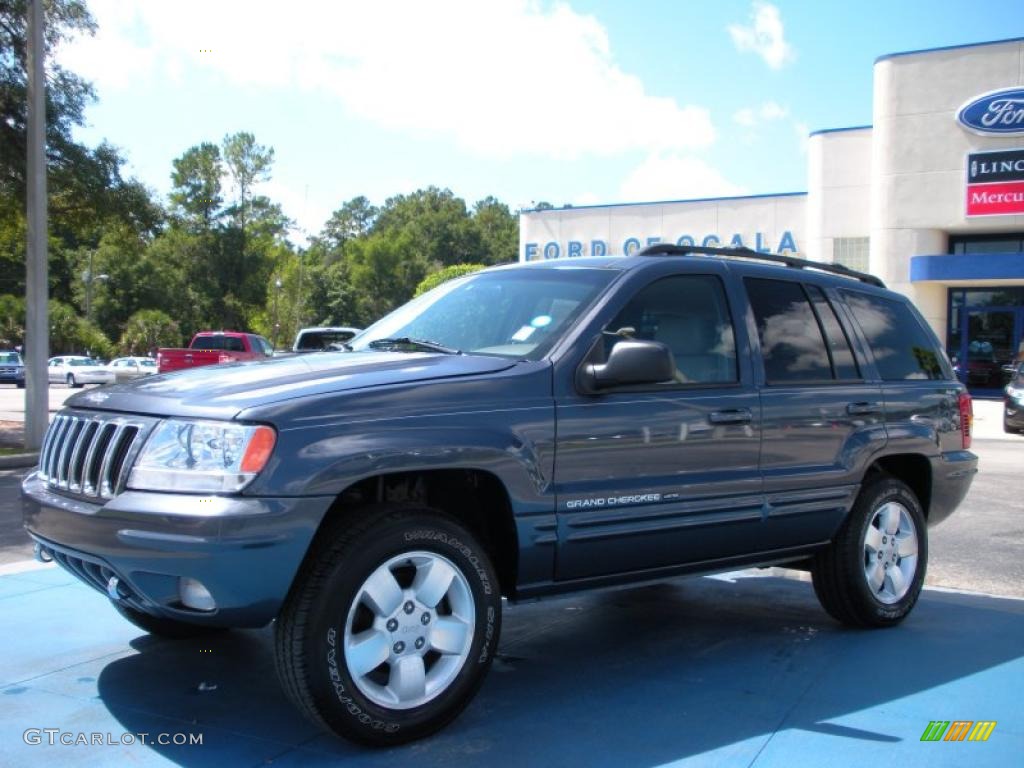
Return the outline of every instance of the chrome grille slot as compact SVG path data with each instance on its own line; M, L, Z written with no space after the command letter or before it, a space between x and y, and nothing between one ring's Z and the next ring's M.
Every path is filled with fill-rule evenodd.
M50 489L95 499L110 499L123 491L131 465L155 419L104 413L65 411L55 417L46 435L40 455L39 474Z

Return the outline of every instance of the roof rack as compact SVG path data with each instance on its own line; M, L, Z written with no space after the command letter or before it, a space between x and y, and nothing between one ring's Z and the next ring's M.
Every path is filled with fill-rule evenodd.
M795 269L812 269L848 277L878 287L885 288L883 281L876 276L850 269L842 265L817 262L795 257L760 252L744 247L683 246L665 243L651 245L638 252L637 256L676 256L700 254L736 257L781 264Z

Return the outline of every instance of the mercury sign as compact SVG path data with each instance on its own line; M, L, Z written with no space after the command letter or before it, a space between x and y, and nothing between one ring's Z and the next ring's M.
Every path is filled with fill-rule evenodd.
M965 210L967 216L1011 215L1024 213L1024 148L971 153L967 157L967 176Z
M1017 136L1024 136L1024 88L998 90L983 94L963 105L957 112L957 120L963 127L972 132L984 135Z
M773 253L774 240L770 242L762 232L755 232L752 237L745 239L742 234L737 233L727 237L721 237L716 234L682 234L675 238L665 239L659 236L626 236L622 242L610 243L604 239L557 241L524 243L524 261L555 259L563 257L602 256L621 254L630 256L647 246L665 242L673 242L678 245L689 246L698 246L750 248L761 253ZM774 252L797 254L798 250L793 233L787 230L782 233Z

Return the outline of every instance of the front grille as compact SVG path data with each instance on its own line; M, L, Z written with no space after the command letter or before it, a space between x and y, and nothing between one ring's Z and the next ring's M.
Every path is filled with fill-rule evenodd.
M17 374L19 370L18 368L10 367L0 367L0 375L6 375L4 376L10 375L12 376Z
M66 411L57 415L48 429L40 455L39 476L52 489L86 497L111 499L123 490L131 464L138 452L151 421L108 414Z

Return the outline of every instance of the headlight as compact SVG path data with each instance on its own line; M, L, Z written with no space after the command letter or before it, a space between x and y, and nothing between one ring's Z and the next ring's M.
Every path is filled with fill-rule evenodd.
M1019 388L1012 386L1007 386L1005 389L1005 393L1012 399L1020 403L1024 401L1024 388Z
M269 426L236 424L230 422L182 420L170 419L161 422L152 432L135 463L127 484L129 488L164 491L205 492L236 492L245 487L266 465L276 441L276 431Z

